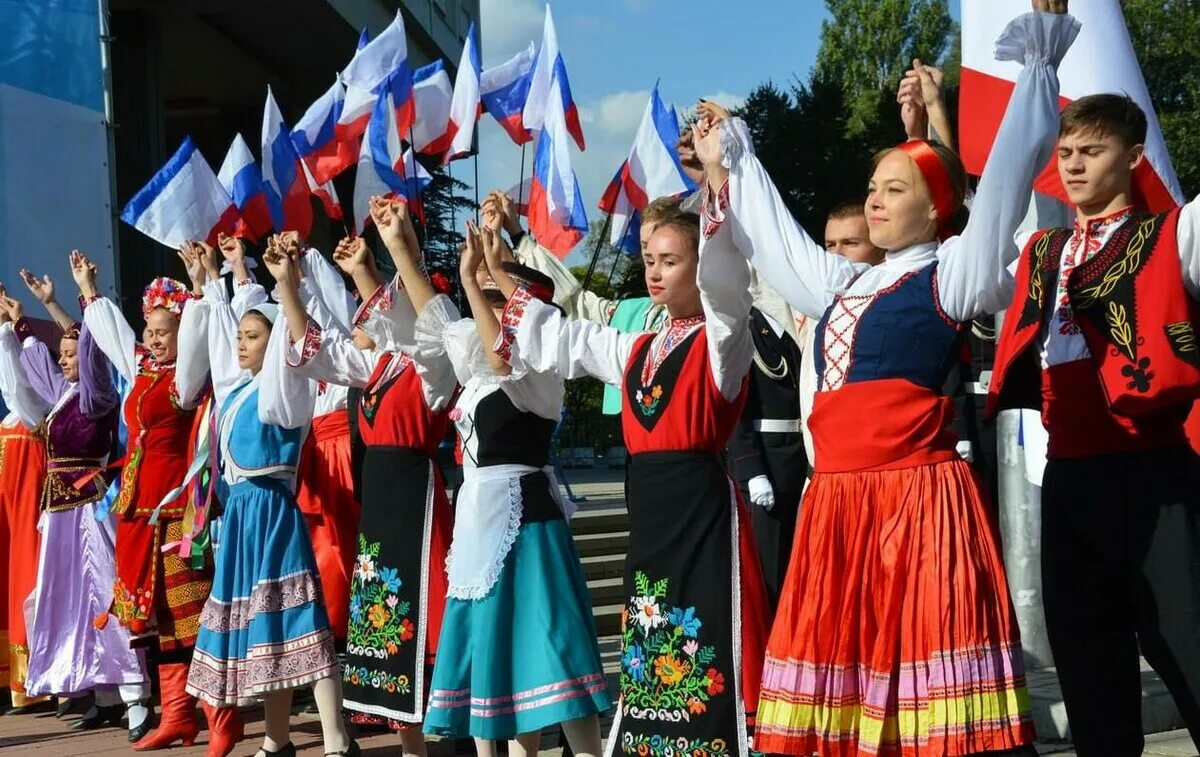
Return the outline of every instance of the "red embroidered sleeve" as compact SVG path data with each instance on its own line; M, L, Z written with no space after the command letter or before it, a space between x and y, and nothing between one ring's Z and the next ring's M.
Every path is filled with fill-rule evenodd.
M493 349L507 363L511 358L512 346L516 339L517 329L524 316L528 302L536 298L524 287L518 287L507 301L501 320L500 331Z
M355 314L353 320L353 326L360 327L369 317L374 310L390 310L392 303L392 288L386 283L378 286L373 293L362 302Z
M725 219L725 212L729 205L729 184L727 180L714 196L706 184L704 189L702 217L702 230L705 240L709 239L716 234Z
M97 294L86 297L79 295L78 300L81 312L86 310L87 306L99 299L101 299L101 295Z
M322 338L321 330L313 318L309 317L306 324L305 333L301 349L301 354L297 360L294 356L294 351L290 348L296 344L289 336L289 348L286 363L291 367L299 367L308 363L320 349Z

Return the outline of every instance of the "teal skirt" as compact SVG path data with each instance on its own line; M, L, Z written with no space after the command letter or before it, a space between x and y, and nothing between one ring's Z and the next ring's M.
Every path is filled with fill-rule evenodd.
M562 722L601 713L611 706L601 662L587 586L567 523L562 518L522 524L500 575L488 595L480 600L447 599L439 647L432 678L430 701L424 732L443 736L506 740Z

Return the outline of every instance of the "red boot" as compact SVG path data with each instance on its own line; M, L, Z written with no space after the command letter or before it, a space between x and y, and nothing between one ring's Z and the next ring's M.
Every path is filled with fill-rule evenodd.
M209 741L206 757L227 757L233 750L236 744L244 739L244 723L236 707L216 707L202 700L201 705L208 723Z
M185 663L172 663L159 665L159 676L161 699L161 714L159 726L133 745L134 751L145 751L163 749L180 740L184 746L192 746L200 729L195 710L196 698L187 693L186 688L189 665Z

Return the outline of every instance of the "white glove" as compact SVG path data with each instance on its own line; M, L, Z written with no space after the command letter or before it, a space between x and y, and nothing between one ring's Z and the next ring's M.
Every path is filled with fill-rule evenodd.
M962 459L969 463L973 463L974 461L973 446L971 440L961 440L956 443L956 451Z
M772 509L775 503L775 499L773 489L771 483L766 475L759 475L750 479L748 483L749 496L752 503L767 510Z

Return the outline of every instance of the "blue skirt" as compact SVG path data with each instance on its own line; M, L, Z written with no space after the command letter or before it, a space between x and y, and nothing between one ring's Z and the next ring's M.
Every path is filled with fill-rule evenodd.
M561 722L597 714L611 707L598 647L587 586L567 523L561 519L522 524L500 575L488 595L480 600L447 599L439 650L432 677L430 706L423 726L426 733L447 736L505 740Z
M212 591L201 615L200 629L188 677L188 692L216 706L245 705L269 692L299 687L336 674L337 666L333 638L322 597L313 550L305 521L286 482L275 479L259 478L240 482L226 489L221 545L216 552Z

